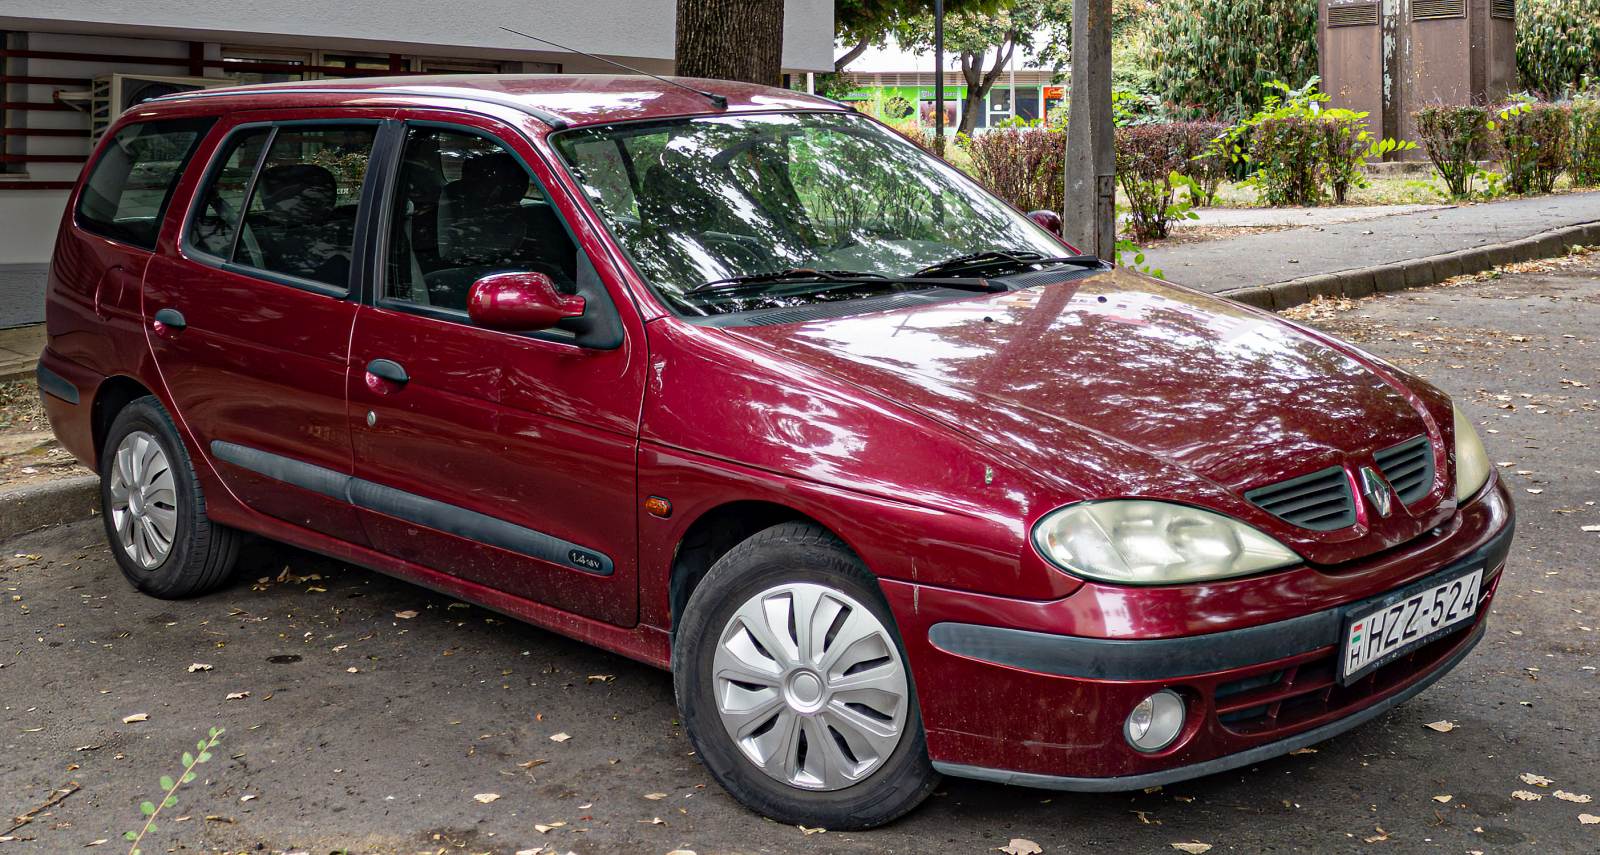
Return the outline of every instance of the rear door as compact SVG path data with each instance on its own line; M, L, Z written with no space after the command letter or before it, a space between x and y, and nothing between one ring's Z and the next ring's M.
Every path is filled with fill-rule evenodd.
M348 541L366 543L365 531L344 494L353 465L346 409L349 340L365 270L363 201L376 192L377 172L366 169L380 148L390 110L302 110L270 114L239 114L227 120L204 177L191 200L178 245L152 262L144 279L144 311L151 330L149 338L162 379L182 419L234 495L256 511Z
M362 309L352 338L351 424L358 476L351 488L375 547L394 556L565 610L626 626L637 620L635 479L638 421L644 388L643 330L612 271L597 269L570 232L571 200L547 192L552 176L517 129L498 122L458 114L413 111L408 123L383 231L383 257L373 304ZM502 271L537 271L550 275L560 289L585 297L587 320L599 331L582 337L561 329L521 334L476 328L465 312L468 291L477 277Z

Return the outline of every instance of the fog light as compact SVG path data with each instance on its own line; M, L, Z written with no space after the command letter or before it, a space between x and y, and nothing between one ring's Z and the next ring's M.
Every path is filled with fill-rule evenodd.
M1178 694L1170 690L1162 690L1142 700L1128 716L1124 728L1126 740L1138 750L1146 752L1158 751L1170 745L1180 733L1185 719L1185 703Z

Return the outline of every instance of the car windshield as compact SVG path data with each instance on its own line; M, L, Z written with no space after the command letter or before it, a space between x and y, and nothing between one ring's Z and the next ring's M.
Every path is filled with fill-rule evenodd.
M891 131L858 116L838 113L773 113L695 118L574 129L555 135L556 146L613 235L658 294L680 315L705 315L842 300L931 287L929 283L895 281L952 258L995 250L1032 257L1059 256L1064 248L1051 235L950 167Z

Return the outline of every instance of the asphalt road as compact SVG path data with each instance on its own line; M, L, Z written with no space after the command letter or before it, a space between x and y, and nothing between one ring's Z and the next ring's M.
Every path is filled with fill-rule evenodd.
M123 582L106 553L98 521L86 522L0 544L0 829L74 785L78 788L20 828L0 833L0 854L44 852L127 850L119 835L141 824L140 806L211 726L226 727L219 749L146 840L145 852L197 851L566 852L986 852L1026 837L1047 852L1171 853L1175 842L1208 842L1214 852L1600 852L1600 825L1579 823L1600 806L1558 799L1554 791L1600 797L1600 601L1594 581L1600 550L1600 505L1600 260L1600 255L1562 269L1391 295L1311 313L1313 322L1350 338L1451 391L1486 429L1485 440L1519 500L1519 531L1486 641L1456 672L1391 714L1305 753L1155 792L1129 795L1069 795L950 780L916 814L871 833L805 832L748 814L721 792L698 766L678 725L667 675L374 574L267 544L254 545L238 583L223 593L188 602L163 602L138 596ZM1523 772L1551 778L1549 787L1523 782ZM1454 722L1447 733L1423 725Z

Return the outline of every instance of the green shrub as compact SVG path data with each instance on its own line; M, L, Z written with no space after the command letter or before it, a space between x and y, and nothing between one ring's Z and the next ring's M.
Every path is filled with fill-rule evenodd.
M1600 81L1600 0L1522 0L1517 5L1516 59L1523 85L1550 98L1564 97L1584 85L1585 76Z
M1190 209L1204 194L1192 174L1203 168L1195 157L1202 156L1215 133L1212 123L1174 123L1137 125L1116 129L1116 166L1118 181L1128 202L1128 223L1133 240L1142 241L1167 237L1173 220L1196 217ZM1178 198L1179 188L1188 188L1187 198Z
M1472 197L1474 178L1479 174L1478 162L1487 158L1489 151L1490 112L1485 108L1477 106L1431 106L1418 111L1414 114L1418 135L1429 158L1444 181L1451 197L1460 200Z
M1265 203L1272 206L1307 206L1319 204L1322 198L1321 176L1326 137L1320 123L1312 117L1292 115L1265 119L1254 126L1249 145L1249 155L1256 168L1251 180Z
M971 138L966 151L970 157L970 174L997 195L1022 211L1043 210L1060 211L1064 206L1065 137L1061 130L1041 127L1006 127L993 129Z
M1263 105L1268 82L1275 80L1305 80L1318 72L1317 40L1318 0L1170 0L1150 22L1151 66L1155 72L1153 87L1179 115L1208 118L1249 116Z
M1586 186L1600 185L1600 98L1584 98L1575 102L1572 108L1572 139L1569 160L1569 171L1574 184Z
M1513 194L1550 193L1560 173L1565 169L1572 135L1571 110L1565 106L1542 103L1519 102L1500 109L1495 125L1498 146L1503 162L1505 187Z

